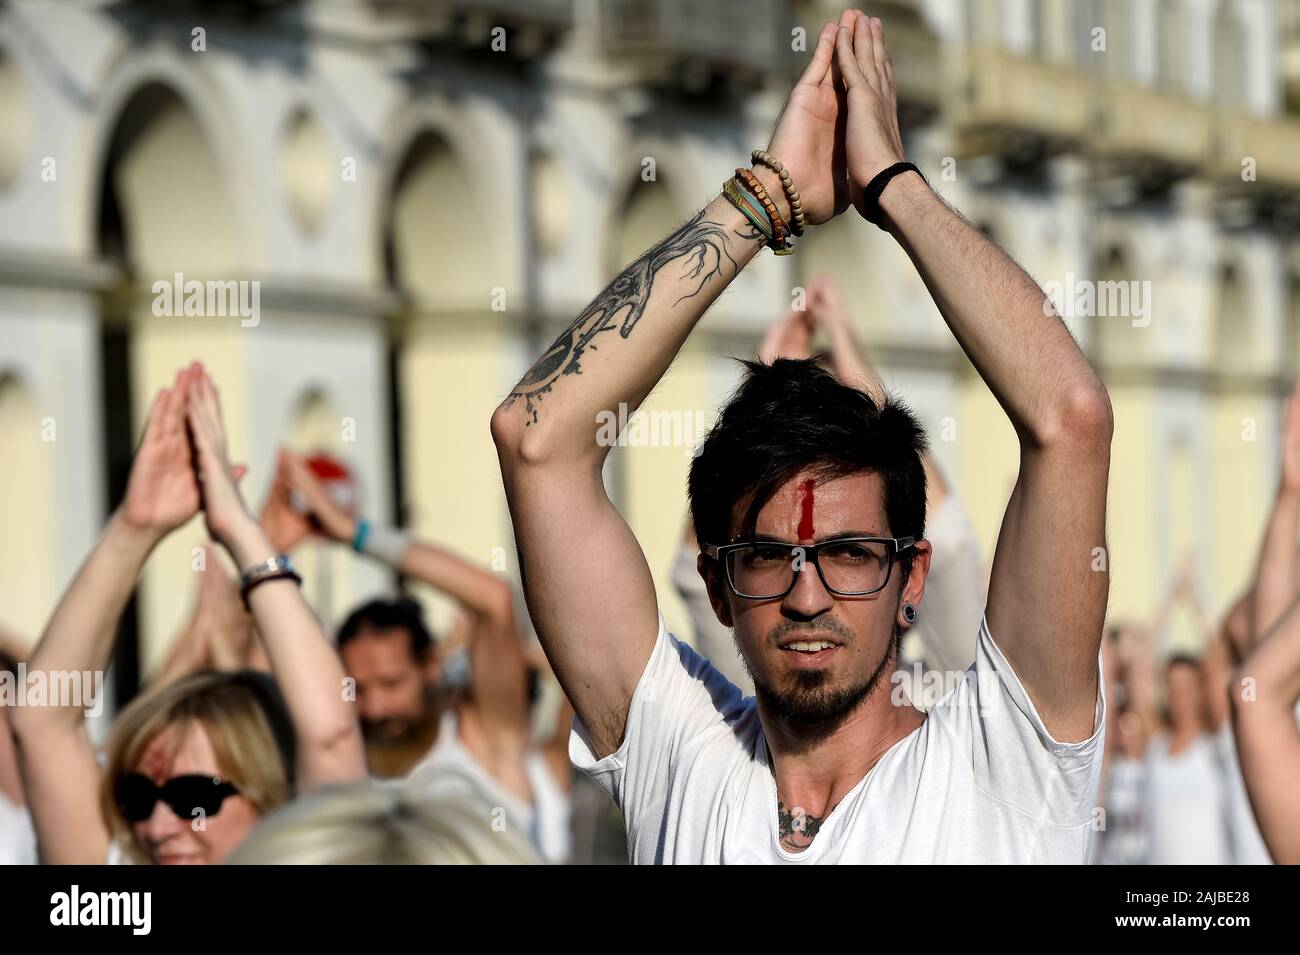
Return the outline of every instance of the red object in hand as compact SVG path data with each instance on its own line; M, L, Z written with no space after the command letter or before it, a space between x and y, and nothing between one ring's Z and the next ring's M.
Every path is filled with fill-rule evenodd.
M358 483L353 473L346 463L325 452L317 452L307 456L305 462L313 474L324 487L332 503L349 515L356 515L360 497ZM309 513L310 509L305 499L295 491L290 496L291 505L300 513Z

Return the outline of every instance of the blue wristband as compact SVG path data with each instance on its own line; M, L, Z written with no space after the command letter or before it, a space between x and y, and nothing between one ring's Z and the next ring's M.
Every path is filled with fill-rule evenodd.
M367 519L363 519L358 522L357 530L351 545L353 550L358 553L364 552L364 546L371 530L371 524Z

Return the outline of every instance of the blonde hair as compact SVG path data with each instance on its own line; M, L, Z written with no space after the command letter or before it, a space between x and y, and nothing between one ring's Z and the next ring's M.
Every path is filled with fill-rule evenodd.
M230 864L366 865L371 864L541 864L538 854L520 833L495 827L491 802L473 791L431 796L405 784L366 780L322 788L294 801L262 821L226 860Z
M206 671L188 676L134 701L115 719L107 747L107 767L101 790L101 807L113 838L140 862L146 859L116 801L113 791L118 780L134 771L145 751L164 732L196 722L205 730L214 751L222 778L234 784L261 814L269 812L289 799L292 790L293 738L285 707L271 677L255 671L222 672Z

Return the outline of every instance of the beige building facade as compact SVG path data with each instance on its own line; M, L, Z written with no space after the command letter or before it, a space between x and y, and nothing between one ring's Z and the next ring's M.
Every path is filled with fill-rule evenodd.
M235 17L228 5L103 2L10 3L0 13L0 627L32 640L93 541L120 487L152 395L193 357L208 363L221 387L234 453L250 465L244 492L260 502L280 443L341 455L358 473L366 509L514 577L516 560L487 419L532 359L623 264L703 205L768 132L829 3L542 0L535 2L264 2ZM1150 617L1184 552L1193 552L1206 601L1219 612L1246 581L1275 480L1281 399L1295 373L1300 315L1300 124L1296 120L1300 12L1290 0L922 0L878 3L897 68L909 152L931 181L1046 285L1110 387L1117 418L1109 521L1113 617ZM713 309L646 408L648 437L611 455L608 486L646 550L671 628L691 632L668 578L685 520L685 480L693 445L762 335L817 273L836 277L886 378L919 412L990 557L1017 460L1014 433L944 327L922 284L890 238L851 214L812 234L792 258L760 257ZM199 520L170 538L149 563L136 606L140 669L156 666L191 607ZM357 601L394 585L388 575L336 548L308 547L300 557L314 605L331 626ZM436 624L447 627L451 608L427 594ZM185 308L197 282L203 305Z

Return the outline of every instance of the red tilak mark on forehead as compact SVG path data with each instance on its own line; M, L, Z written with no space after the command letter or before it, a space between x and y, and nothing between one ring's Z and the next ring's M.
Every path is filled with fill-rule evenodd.
M810 479L801 483L800 490L802 511L798 531L799 540L813 540L815 535L813 517L815 480Z

